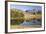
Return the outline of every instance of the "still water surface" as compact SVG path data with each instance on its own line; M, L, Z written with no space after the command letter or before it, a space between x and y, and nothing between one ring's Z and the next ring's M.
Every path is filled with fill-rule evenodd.
M26 20L20 19L22 20L18 19L15 19L17 20L11 20L11 24L16 25L26 25L24 26L31 25L41 25L42 21L41 19L34 19Z

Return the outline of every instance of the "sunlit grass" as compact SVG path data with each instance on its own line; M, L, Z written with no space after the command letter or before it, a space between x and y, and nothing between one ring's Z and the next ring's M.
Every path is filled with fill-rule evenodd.
M19 29L30 28L41 28L41 25L33 25L27 26L15 25L11 25L11 29Z

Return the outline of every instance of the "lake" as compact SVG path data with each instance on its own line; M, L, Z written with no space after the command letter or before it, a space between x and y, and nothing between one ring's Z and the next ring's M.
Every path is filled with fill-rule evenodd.
M11 20L11 24L14 25L21 25L25 26L36 25L41 25L42 23L42 19L40 18L41 19L37 18L39 19L28 19L30 20L26 19L28 20L20 19Z

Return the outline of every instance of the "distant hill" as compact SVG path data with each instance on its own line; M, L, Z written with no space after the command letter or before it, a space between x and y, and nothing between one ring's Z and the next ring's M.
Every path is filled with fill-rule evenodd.
M40 10L27 10L24 12L32 14L38 13L36 14L41 14L43 12Z

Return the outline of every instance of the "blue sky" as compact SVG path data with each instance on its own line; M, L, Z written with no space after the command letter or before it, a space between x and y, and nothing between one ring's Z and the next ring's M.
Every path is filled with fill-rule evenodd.
M11 10L13 8L23 10L23 11L28 10L34 10L32 9L38 10L42 10L42 7L41 6L37 6L27 5L21 5L11 4L10 6Z

